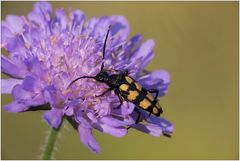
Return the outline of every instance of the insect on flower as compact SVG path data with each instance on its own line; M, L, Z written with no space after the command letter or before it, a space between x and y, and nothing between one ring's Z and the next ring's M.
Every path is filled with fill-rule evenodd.
M52 128L59 128L64 118L66 118L76 130L82 143L94 152L99 153L101 149L92 131L95 130L117 137L122 137L128 135L128 127L132 128L150 135L158 137L162 134L171 134L173 131L173 124L163 117L158 117L162 112L161 107L158 103L158 98L166 95L170 82L170 76L168 71L162 69L153 71L146 72L144 69L154 56L153 48L155 44L154 40L150 39L142 42L143 36L138 34L128 39L130 28L127 19L121 15L117 15L86 18L85 14L80 10L75 10L71 9L67 12L63 9L58 9L54 12L50 3L46 2L36 2L33 9L27 16L7 15L1 26L2 33L1 38L1 47L5 49L8 53L7 55L1 55L1 66L2 72L11 78L2 79L2 94L9 94L13 96L12 102L3 105L3 109L8 112L22 112L44 110L43 118ZM43 106L48 108L42 109Z
M81 79L87 78L90 79L94 79L99 82L106 83L109 87L109 88L101 94L95 97L100 97L113 90L118 97L120 102L119 106L115 108L119 108L123 105L123 101L128 101L133 103L137 108L148 111L149 115L154 114L155 116L159 116L163 112L161 107L159 103L158 102L158 90L154 89L152 89L148 90L142 87L141 85L128 75L128 71L126 70L122 71L118 71L114 70L119 73L117 74L110 74L105 70L104 69L104 58L106 51L106 45L111 26L112 25L110 25L108 30L104 41L103 52L102 61L103 59L100 72L95 76L83 76L79 77L72 81L69 85L70 86L77 81ZM136 125L139 121L140 117L141 114L140 111L136 120ZM156 93L155 97L151 94Z

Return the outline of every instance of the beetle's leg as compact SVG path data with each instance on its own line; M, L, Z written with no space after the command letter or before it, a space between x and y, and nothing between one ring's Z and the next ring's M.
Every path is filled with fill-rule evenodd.
M99 95L95 97L100 97L104 95L108 92L112 90L113 90L113 88L109 88L105 91L100 95Z
M136 124L138 124L140 121L141 112L137 111L138 115L136 120L135 123ZM126 128L129 129L132 127L130 126L128 127Z
M138 116L135 122L135 124L138 124L140 121L141 112L138 112Z
M150 111L148 117L150 117L152 113Z
M167 137L171 138L171 135L168 133L164 133L163 131L163 135Z
M120 105L119 105L116 107L112 109L118 109L122 106L123 102L122 98L118 95L118 97L120 101Z
M156 94L154 100L156 100L159 94L159 91L156 89L149 89L148 92L153 93L155 93Z

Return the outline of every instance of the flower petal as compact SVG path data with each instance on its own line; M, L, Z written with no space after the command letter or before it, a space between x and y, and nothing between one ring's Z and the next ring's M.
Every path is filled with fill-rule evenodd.
M47 101L46 103L44 97L40 94L36 94L30 99L24 100L24 102L27 106L31 106L31 108L35 108L37 106L43 105L47 103Z
M31 73L36 77L34 78L40 78L38 79L45 80L46 78L46 74L47 76L46 70L44 70L43 62L42 64L39 59L36 57L32 57L24 60L24 65L26 66L28 70L33 71L35 72Z
M165 119L160 117L151 116L146 119L149 123L155 124L161 127L163 132L163 133L167 133L169 134L173 132L174 128L172 124L173 123L171 123Z
M46 103L44 98L43 98L41 94L38 94L24 90L20 84L18 84L14 86L12 90L12 94L15 101L14 101L11 103L4 106L4 109L8 112L22 112L28 110L30 108L35 108L37 106L42 105Z
M34 10L28 14L28 19L32 22L34 22L31 24L37 24L36 27L40 26L40 27L42 30L41 34L45 36L50 35L50 30L49 26L51 19L52 10L52 6L47 2L43 2L43 1L41 2L36 2L34 5Z
M78 131L80 138L80 139L84 145L94 152L97 153L101 152L100 151L100 147L95 139L92 134L92 129L87 127L84 127L80 125L78 127Z
M17 86L16 84L12 90L12 95L15 100L24 99L22 100L32 99L34 97L35 93L28 91L24 90L22 86L23 85L17 84Z
M72 21L71 28L72 33L75 34L80 34L82 30L83 25L85 18L84 12L83 12L80 10L76 10L72 12L70 12L70 17Z
M17 34L23 32L24 21L22 17L14 15L8 15L5 20L5 21L2 22L2 25L9 28L10 30L13 34Z
M140 46L143 38L143 36L138 34L138 35L133 36L129 41L128 44L124 50L125 54L124 53L122 54L126 56L124 57L131 57L136 51Z
M18 79L13 79L9 78L11 79L2 79L1 82L1 93L4 94L9 94L11 93L14 86L18 84L22 84L22 80Z
M4 48L8 42L12 40L15 36L10 30L8 27L2 25L1 28L1 46L2 44Z
M1 67L2 73L4 73L13 77L17 78L21 78L25 75L25 71L23 70L10 60L3 55L1 55Z
M132 103L131 102L123 101L123 103L120 108L116 109L114 108L118 107L119 103L119 100L116 105L116 103L113 104L111 113L115 115L125 116L123 117L127 116L132 113L136 106Z
M46 87L43 89L43 94L45 98L46 102L48 102L52 105L57 108L61 107L59 106L61 101L60 99L60 95L59 97L56 89L53 85L50 85Z
M121 107L122 113L122 115L128 115L132 113L135 108L136 107L133 103L124 101L123 104L122 109Z
M34 5L34 11L38 13L42 13L43 15L48 16L45 14L51 14L52 10L52 7L50 3L43 1L41 2L36 2Z
M24 104L22 102L16 101L14 101L11 103L3 106L4 110L8 112L22 112L27 110L28 109L30 108L28 107Z
M33 92L35 91L36 81L37 80L33 77L31 76L26 76L23 81L22 86L23 89L28 91Z
M113 127L106 124L93 123L92 126L96 129L100 131L111 135L117 137L122 137L126 135L127 133L127 129L122 127Z
M106 35L106 33L109 27L110 23L109 17L105 16L103 16L99 18L94 27L92 31L91 36L95 37L98 41L102 41L103 42ZM109 37L111 35L110 33Z
M130 28L129 30L129 25L127 19L123 16L115 15L110 17L111 20L110 24L111 22L111 34L113 38L112 42L112 46L114 46L126 40L129 34Z
M123 119L125 118L119 118L119 119L107 116L106 116L100 119L100 121L101 123L106 124L113 127L117 127L130 125L134 123L134 120L133 119L129 119L130 117ZM120 120L121 119L123 120Z
M61 33L59 32L61 32L67 29L67 16L65 14L64 9L59 9L57 10L56 11L56 16L52 19L51 24L51 29L54 33L56 35Z
M44 113L43 118L47 121L49 125L55 128L58 128L62 120L63 114L62 110L53 108L51 110L47 111Z
M153 40L147 40L147 41L143 43L140 47L137 52L135 52L133 56L132 55L131 60L133 61L133 65L136 61L137 60L142 60L138 63L141 63L140 68L141 69L137 69L140 71L148 64L153 57L154 56L153 51L154 46L155 44Z
M24 90L22 85L17 84L17 86L16 84L12 90L12 95L14 99L18 101L27 106L37 106L45 104L46 102L44 98L41 93L36 93Z
M133 63L132 62L129 58L133 57L132 56L137 50L141 44L143 37L142 35L136 35L130 39L122 49L120 51L117 47L115 50L117 50L112 52L114 53L118 53L116 57L117 57L117 60L114 65L114 68L117 69L121 70L126 69L131 69L131 71L130 75L132 75L133 70L134 69L130 68L129 64ZM137 74L139 69L135 69Z
M131 127L138 130L151 135L154 136L159 137L161 135L162 131L161 127L157 126L159 125L152 124L148 124L144 125L144 124L139 123L137 124L131 125Z
M165 70L158 70L156 71L150 72L150 73L143 76L138 79L139 83L141 83L143 87L147 88L148 89L158 89L159 93L159 96L163 96L167 93L170 82L170 77L169 73Z

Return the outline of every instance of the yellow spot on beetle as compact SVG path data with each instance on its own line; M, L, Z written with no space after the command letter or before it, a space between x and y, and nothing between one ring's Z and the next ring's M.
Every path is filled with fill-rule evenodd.
M161 107L159 103L157 101L156 106L158 109L161 109Z
M153 95L152 94L148 92L147 94L147 98L151 101L155 100L154 99Z
M122 84L121 86L120 84L120 88L119 86L120 90L125 91L127 91L129 87L130 86L126 84Z
M136 99L139 94L137 91L129 91L129 94L127 98L129 101L132 101Z
M157 114L158 112L158 110L155 106L153 109L153 114Z
M127 76L125 78L128 83L131 84L133 81L133 79Z
M142 86L138 83L136 82L134 83L136 87L140 92L142 90Z
M152 104L146 99L144 99L144 100L140 102L139 106L144 109L146 109Z

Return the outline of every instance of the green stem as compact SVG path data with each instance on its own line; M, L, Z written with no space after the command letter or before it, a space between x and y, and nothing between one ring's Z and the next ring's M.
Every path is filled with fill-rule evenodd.
M57 138L59 132L63 121L62 121L58 128L51 128L50 134L48 135L47 142L45 146L42 158L44 160L50 160L52 156L54 149L54 148Z

